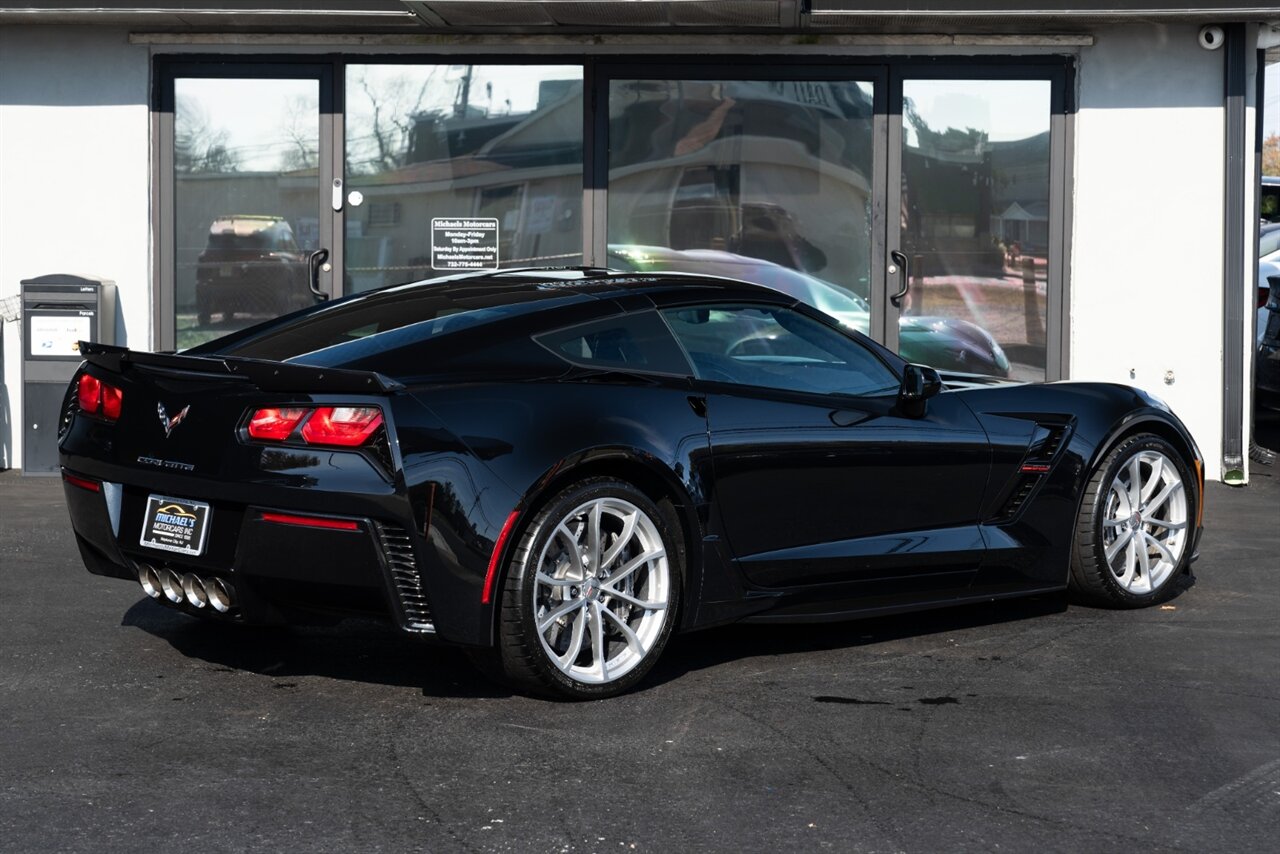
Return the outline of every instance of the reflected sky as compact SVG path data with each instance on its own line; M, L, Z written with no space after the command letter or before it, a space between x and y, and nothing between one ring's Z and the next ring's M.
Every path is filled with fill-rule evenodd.
M989 142L1020 140L1049 131L1049 115L1045 108L1050 92L1050 82L1046 80L975 81L971 80L912 80L904 81L903 97L910 99L916 110L935 131L944 131L948 128L967 129L971 128L987 132ZM903 122L904 143L912 148L919 145L917 129L907 121Z

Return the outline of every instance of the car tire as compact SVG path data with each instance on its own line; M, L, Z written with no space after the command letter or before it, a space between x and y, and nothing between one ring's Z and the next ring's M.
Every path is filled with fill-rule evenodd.
M1197 494L1191 470L1180 452L1160 436L1146 433L1127 437L1118 443L1095 469L1085 489L1077 516L1069 586L1075 598L1087 604L1115 608L1140 608L1166 601L1180 590L1180 580L1187 575L1194 544Z
M212 319L211 302L210 297L203 293L203 289L198 288L196 301L197 305L197 324L201 327L206 327L210 325Z
M645 677L665 647L677 619L682 583L682 541L679 521L669 503L656 504L632 484L609 478L592 478L568 487L546 502L533 516L510 555L499 604L497 645L474 656L484 671L527 693L577 700L599 699L627 692Z

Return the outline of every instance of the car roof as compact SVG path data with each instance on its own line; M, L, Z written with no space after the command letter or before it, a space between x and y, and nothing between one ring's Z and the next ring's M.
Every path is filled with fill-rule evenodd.
M194 355L220 354L284 360L326 349L335 357L360 352L370 347L400 346L414 340L414 328L464 311L468 321L438 324L436 337L462 332L463 325L477 332L502 321L509 334L528 335L562 325L630 311L702 302L747 302L792 305L797 299L781 292L737 280L699 274L619 272L600 268L534 268L463 274L393 286L355 294L235 332L184 352ZM344 338L351 330L376 322L379 331L362 335L359 342ZM522 317L519 333L505 322Z
M426 289L441 289L455 300L482 299L492 305L526 300L531 294L540 292L562 296L577 295L582 299L622 299L626 308L633 308L626 296L644 294L657 306L700 299L764 301L783 303L793 302L794 298L773 289L735 279L707 274L666 271L656 272L631 272L591 267L566 268L524 268L466 274L419 281L368 292L364 298L393 300L407 294Z

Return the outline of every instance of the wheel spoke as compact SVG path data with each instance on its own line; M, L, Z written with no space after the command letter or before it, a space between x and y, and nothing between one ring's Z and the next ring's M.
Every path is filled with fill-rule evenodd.
M566 543L567 547L566 551L571 563L571 568L577 575L580 580L585 578L585 569L583 565L581 555L578 549L578 537L562 523L556 528L556 532Z
M1123 487L1118 479L1112 482L1111 491L1117 498L1117 505L1115 509L1117 515L1127 519L1132 514L1133 510L1127 491Z
M1154 546L1161 554L1163 558L1171 564L1176 564L1176 560L1172 553L1166 545L1157 538L1149 533L1144 532L1143 536L1146 542Z
M1124 526L1129 521L1128 518L1118 518L1114 519L1110 519L1103 522L1104 527L1112 528Z
M1137 556L1140 569L1140 575L1146 579L1150 590L1155 588L1151 585L1150 572L1150 561L1149 550L1145 541L1135 541Z
M582 579L562 578L556 578L543 572L539 572L535 575L539 583L554 587L565 587L581 583Z
M1156 518L1145 518L1143 522L1169 530L1184 530L1187 526L1187 522L1172 522Z
M1144 509L1144 514L1154 513L1158 509L1177 491L1181 489L1183 485L1181 480L1177 480L1170 483L1157 495L1152 500L1148 502Z
M623 521L623 529L602 557L598 568L603 569L609 567L618 557L631 539L634 533L638 514L633 512L626 515Z
M1142 488L1141 469L1141 455L1136 455L1130 460L1129 469L1128 496L1131 507L1137 507L1141 506L1141 492Z
M587 619L585 613L580 613L574 621L569 649L558 660L562 670L572 666L580 654L584 642Z
M1106 548L1106 559L1109 564L1123 547L1130 542L1134 533L1131 528L1122 534Z
M1144 505L1160 485L1160 480L1163 473L1164 459L1163 455L1156 455L1152 465L1151 472L1146 482L1141 489L1140 496L1141 501Z
M608 674L606 656L606 649L603 628L603 620L601 614L601 608L598 602L592 602L590 609L592 641L592 648L598 668L601 681L608 681Z
M588 519L587 542L587 552L590 562L591 571L598 571L600 567L601 549L601 517L602 513L601 504L597 502L591 506Z
M666 608L667 604L665 600L658 602L650 602L639 599L632 595L621 590L610 587L606 585L601 588L602 594L606 594L620 599L633 606L646 610L660 610Z
M602 608L603 613L609 616L622 633L628 645L637 656L643 656L646 651L639 638L627 623L611 610L607 608Z
M1136 558L1135 553L1135 543L1130 539L1124 555L1122 559L1124 570L1122 575L1118 576L1118 580L1121 585L1127 588L1131 584L1134 575Z
M665 551L659 548L652 551L644 553L633 558L617 572L610 575L607 584L611 586L615 585L629 576L640 567L652 561L665 557Z
M566 615L582 607L586 600L582 599L570 599L559 607L552 611L542 620L538 624L538 629L540 633L544 632L561 617Z

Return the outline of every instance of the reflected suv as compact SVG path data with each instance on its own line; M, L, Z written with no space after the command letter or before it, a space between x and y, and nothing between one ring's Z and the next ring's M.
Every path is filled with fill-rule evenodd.
M221 315L223 322L230 322L236 313L267 317L280 315L311 304L307 253L299 248L290 225L283 217L266 215L227 215L215 219L210 226L207 245L197 260L196 302L199 325L208 326L214 315Z

